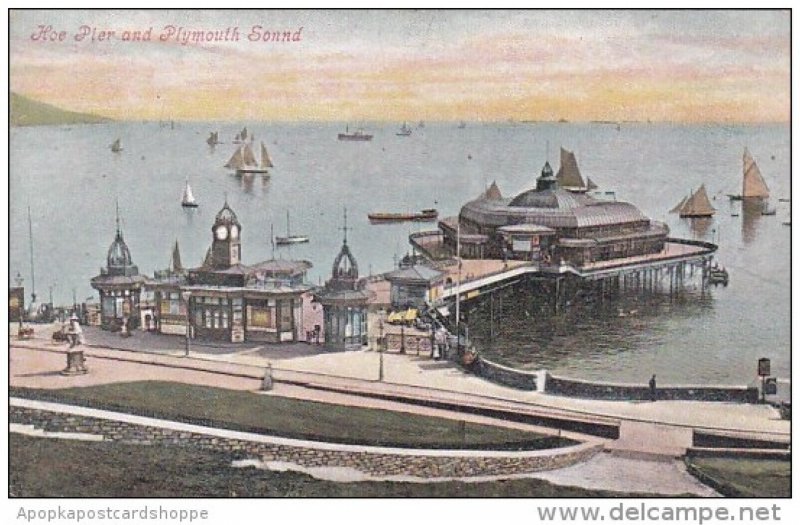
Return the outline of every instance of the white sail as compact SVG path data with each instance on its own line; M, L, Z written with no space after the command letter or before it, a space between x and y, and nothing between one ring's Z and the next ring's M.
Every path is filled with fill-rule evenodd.
M258 166L258 162L257 162L254 154L252 149L249 144L245 144L242 149L244 165L249 166Z
M267 151L267 149L263 142L261 142L261 168L270 168L274 167L272 162Z
M769 198L769 190L763 177L755 161L748 150L745 147L743 158L743 185L742 198Z
M197 204L191 188L187 180L184 191L182 201L183 204Z
M229 160L224 167L231 169L239 169L244 168L245 164L241 148L237 148L232 156Z

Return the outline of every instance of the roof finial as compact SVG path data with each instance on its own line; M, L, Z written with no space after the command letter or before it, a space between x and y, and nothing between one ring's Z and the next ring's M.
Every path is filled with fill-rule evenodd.
M346 207L344 207L343 214L344 220L344 224L342 228L344 234L343 239L343 244L347 244L347 230L349 229L347 226L347 214Z
M115 199L116 211L116 232L119 236L121 232L120 227L120 218L119 209L118 198Z
M549 140L547 140L546 143L546 161L549 162Z

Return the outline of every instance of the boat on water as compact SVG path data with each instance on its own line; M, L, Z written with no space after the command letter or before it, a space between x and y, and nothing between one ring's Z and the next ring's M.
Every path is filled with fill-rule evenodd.
M281 245L287 245L294 244L305 243L309 242L309 237L305 235L290 234L290 218L288 210L287 212L286 220L287 222L287 235L282 237L282 236L275 237L274 244Z
M745 148L743 156L743 173L742 194L728 194L729 200L736 201L746 199L768 199L770 195L768 187L763 177L757 164L747 148Z
M438 217L438 211L435 209L424 209L416 213L372 213L368 214L368 217L371 222L381 223L382 222L399 222L414 221L418 222L435 221Z
M347 126L345 133L338 133L338 140L343 141L371 141L374 135L364 133L363 129L359 129L353 132L349 132L349 126Z
M711 267L709 271L708 280L709 284L717 285L721 284L726 287L727 287L729 280L729 276L727 270L723 267L719 267L715 262L715 265Z
M401 128L396 134L398 136L409 136L413 133L412 132L411 128L408 126L406 122L404 122Z
M123 149L121 145L121 141L118 137L110 146L110 150L115 153L121 152Z
M211 132L209 136L206 140L206 141L209 146L214 146L221 143L219 140L219 136L218 132L214 131L215 132Z
M268 168L274 167L265 145L261 141L261 157L260 162L257 160L250 143L246 143L239 146L224 167L235 170L237 175L252 174L260 173L261 174L268 174Z
M709 217L713 216L716 210L711 204L706 191L704 184L699 188L688 196L683 198L674 208L670 210L670 213L678 213L681 218L692 218Z
M458 126L457 125L458 129L465 129L466 127L466 122L462 121L461 120Z
M424 128L425 126L425 125L424 121L421 121L419 122L417 127L420 128Z
M194 196L190 185L187 178L185 186L181 203L182 206L186 208L195 208L199 206Z
M235 135L233 142L235 144L243 144L247 142L248 136L248 131L246 127L244 127L240 132ZM252 142L252 138L251 136L251 140Z
M574 153L561 147L560 152L560 165L556 177L560 187L568 191L576 193L583 193L598 189L598 187L589 177L584 181L579 169Z

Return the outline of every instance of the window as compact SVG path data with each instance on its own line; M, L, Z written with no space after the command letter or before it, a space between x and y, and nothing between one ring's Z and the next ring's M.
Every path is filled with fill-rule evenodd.
M165 292L162 296L159 309L161 315L186 315L186 310L179 292Z
M261 331L275 331L277 328L275 306L273 301L249 301L246 308L247 316L247 328L252 330Z
M101 308L102 310L102 315L106 317L116 317L116 311L115 307L116 303L116 299L114 297L104 296L102 300Z
M279 327L280 331L291 331L293 328L292 301L291 299L279 301L278 302L279 309L280 313L280 325Z

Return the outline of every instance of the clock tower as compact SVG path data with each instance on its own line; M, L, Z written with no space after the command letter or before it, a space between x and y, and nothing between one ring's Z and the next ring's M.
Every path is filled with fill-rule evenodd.
M212 229L211 265L215 269L226 269L241 262L241 249L240 242L241 226L236 215L229 206L226 200L222 209L217 214Z

